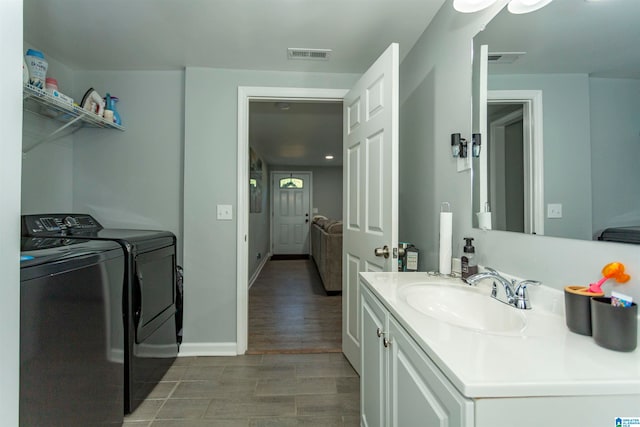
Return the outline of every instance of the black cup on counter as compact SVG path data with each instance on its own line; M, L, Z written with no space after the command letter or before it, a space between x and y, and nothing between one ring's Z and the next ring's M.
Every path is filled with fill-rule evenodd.
M592 296L601 297L605 293L590 293L586 287L582 286L566 286L564 289L565 315L566 324L570 331L579 334L588 336L592 336L592 321L591 308L590 301Z
M591 300L591 316L593 337L596 343L601 346L609 349L624 352L630 352L636 349L637 343L638 307L635 302L629 307L611 306L611 298L607 297L593 297Z

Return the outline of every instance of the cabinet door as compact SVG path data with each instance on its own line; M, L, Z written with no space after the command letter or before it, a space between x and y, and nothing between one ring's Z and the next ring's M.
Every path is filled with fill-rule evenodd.
M460 394L412 339L394 319L389 318L389 331L391 337L389 371L390 401L389 406L391 425L406 427L418 426L459 427L473 425L473 402L465 398Z
M387 372L386 353L383 341L388 325L386 311L366 287L361 287L361 306L360 310L361 316L361 329L360 333L361 339L361 374L360 378L361 402L361 426L366 427L382 427L389 424L384 421L387 415L386 406L386 380Z

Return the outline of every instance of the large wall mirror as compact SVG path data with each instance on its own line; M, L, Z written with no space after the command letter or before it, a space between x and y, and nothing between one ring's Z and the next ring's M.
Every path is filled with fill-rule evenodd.
M538 11L522 15L510 14L505 7L474 39L473 92L473 131L482 133L482 154L473 161L473 223L475 227L587 240L603 239L602 231L608 229L604 239L639 243L640 237L609 239L608 235L640 234L640 0L556 0Z

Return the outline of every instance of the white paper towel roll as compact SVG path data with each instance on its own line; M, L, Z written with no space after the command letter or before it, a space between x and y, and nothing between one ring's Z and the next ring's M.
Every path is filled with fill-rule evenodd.
M452 248L452 212L440 212L440 232L439 255L439 272L442 274L451 274Z
M477 215L479 228L483 230L491 230L492 228L492 223L491 212L479 212L475 215Z

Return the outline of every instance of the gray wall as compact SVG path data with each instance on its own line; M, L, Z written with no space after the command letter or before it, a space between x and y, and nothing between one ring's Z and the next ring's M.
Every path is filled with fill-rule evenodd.
M591 211L591 175L589 91L589 77L583 74L546 74L544 75L490 75L488 83L489 90L517 89L522 90L541 90L543 102L544 146L544 193L545 211L547 203L563 203L563 219L548 219L545 214L544 230L547 235L591 240L592 236Z
M76 71L75 76L76 92L80 98L86 89L93 87L103 96L108 92L120 98L117 108L122 118L125 131L86 129L75 134L73 162L73 210L93 214L105 227L124 228L157 229L171 231L178 236L179 263L182 257L182 196L184 113L184 71Z
M20 301L19 242L20 218L22 114L22 71L19 65L22 60L23 8L22 0L0 1L0 81L0 91L2 98L0 105L0 127L2 131L0 165L0 269L2 276L0 288L4 305L3 310L3 320L0 326L0 340L4 348L0 356L0 419L3 425L17 426L19 422L19 319Z
M185 82L184 242L185 276L185 317L184 338L186 342L193 344L192 348L216 348L209 345L217 343L228 349L235 349L236 333L236 280L237 184L237 106L238 86L267 86L333 88L350 88L359 76L350 74L332 74L192 68L187 68ZM233 221L215 221L216 204L232 204L234 216Z
M620 79L590 78L591 134L592 156L593 169L592 174L593 196L593 230L596 231L611 226L640 224L640 80Z
M271 191L268 168L264 160L262 163L262 199L261 212L249 213L249 224L248 249L249 253L248 260L248 278L251 279L260 265L270 253L270 203Z
M44 143L34 148L23 156L22 165L22 176L21 209L23 214L27 214L51 212L68 212L72 210L73 202L72 188L73 184L73 135L63 131L64 136ZM37 143L47 135L59 128L61 124L30 112L25 111L23 125L23 144L26 149ZM60 92L74 97L74 75L72 70L43 51L48 63L47 76L57 79ZM24 42L24 51L29 48L41 49ZM74 98L76 102L80 103L82 93ZM80 134L88 130L80 130Z
M313 173L314 184L313 193L313 207L317 209L319 214L335 219L342 219L342 205L343 197L342 190L343 174L342 167L319 167L310 169Z
M478 263L520 276L542 280L546 285L560 289L569 284L588 284L599 278L602 267L613 260L624 262L632 278L629 283L619 286L636 299L640 297L640 270L637 246L629 245L557 238L496 231L482 231L471 228L471 195L469 171L458 173L449 149L450 133L458 132L468 137L471 132L471 39L507 1L501 0L498 4L483 12L474 14L462 14L454 11L451 2L447 1L401 65L400 192L400 240L415 242L425 255L421 257L420 269L437 270L438 215L440 201L451 201L454 217L454 256L460 256L463 236L474 237ZM570 111L561 111L561 117L572 117Z

